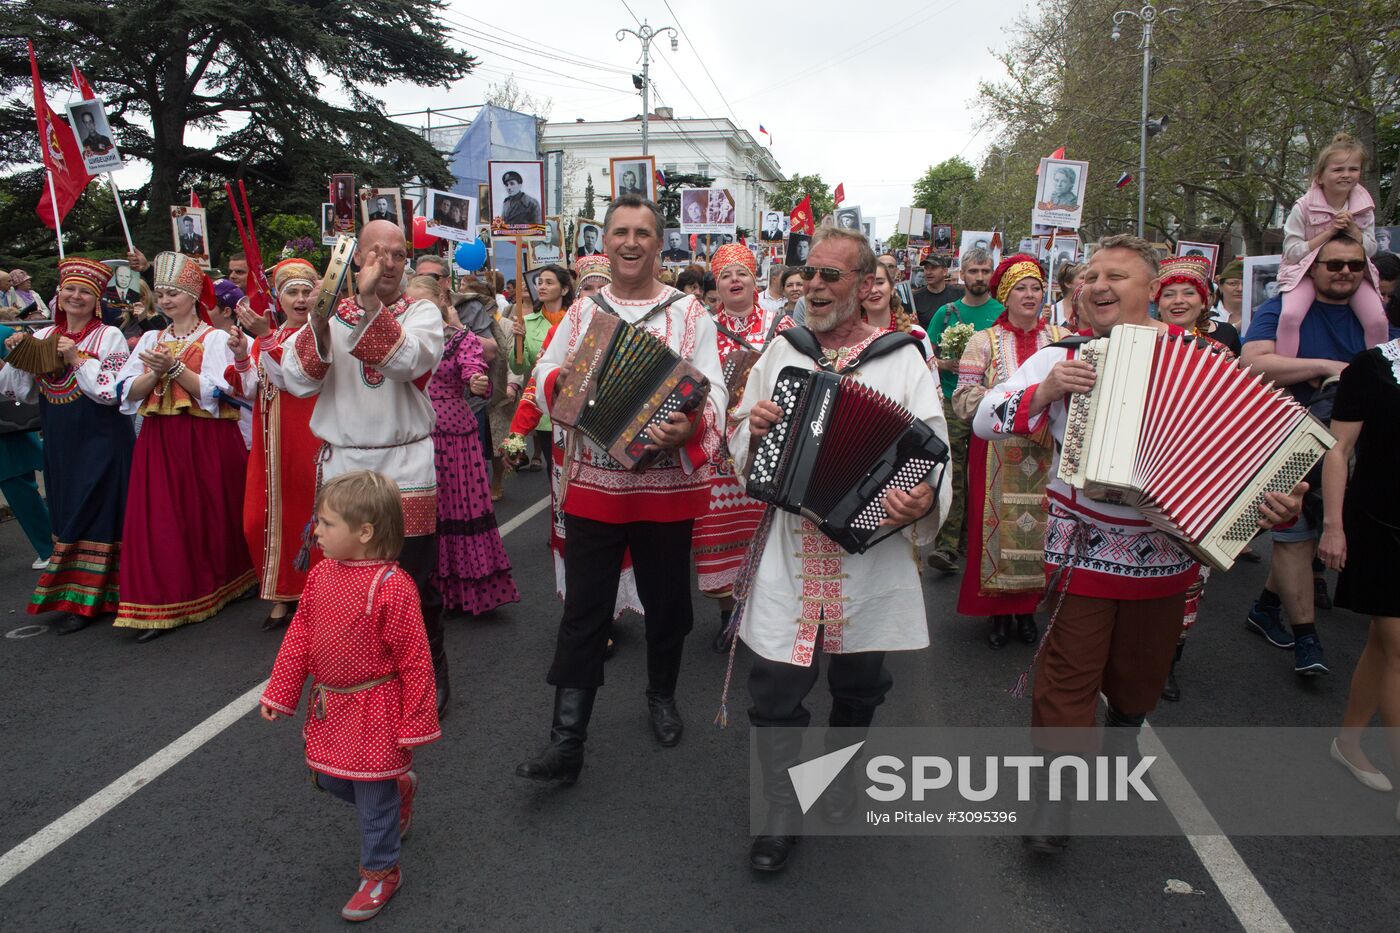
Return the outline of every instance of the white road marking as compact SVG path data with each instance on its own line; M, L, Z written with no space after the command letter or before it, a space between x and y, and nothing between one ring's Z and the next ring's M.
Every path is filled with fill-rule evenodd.
M1158 756L1152 768L1153 785L1179 825L1193 849L1247 933L1290 933L1291 927L1221 828L1149 724L1145 724L1141 736L1140 747L1143 754Z
M0 888L21 873L215 737L256 708L268 681L263 681L63 815L20 843L0 857ZM499 532L502 538L548 507L550 499L546 495L500 527Z

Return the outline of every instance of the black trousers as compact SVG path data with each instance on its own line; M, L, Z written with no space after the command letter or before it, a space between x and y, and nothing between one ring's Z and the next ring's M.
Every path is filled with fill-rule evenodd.
M761 727L807 727L812 715L803 702L817 682L822 654L820 634L811 666L806 666L774 661L755 656L748 682L752 704L749 709L750 725ZM875 651L827 655L827 679L833 701L855 710L872 711L882 703L893 685L893 677L884 666L885 652Z
M607 523L565 514L565 599L553 662L546 681L553 686L578 688L597 687L604 684L604 657L609 628L613 619L624 553L629 548L637 586L645 613L649 690L663 696L673 696L685 640L693 625L690 572L693 521Z
M420 604L430 649L436 667L445 658L442 618L443 601L434 581L438 560L436 534L405 537L398 563L413 580L418 589Z

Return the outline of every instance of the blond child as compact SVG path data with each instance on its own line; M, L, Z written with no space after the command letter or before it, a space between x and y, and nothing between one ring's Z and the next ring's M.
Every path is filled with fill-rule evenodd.
M306 761L317 787L356 806L361 834L360 883L340 913L345 920L363 921L376 915L402 884L399 862L401 841L410 828L418 778L412 768L412 749L440 738L433 669L415 584L396 562L405 534L399 489L392 479L372 471L343 473L325 484L317 498L315 535L325 557L311 571L261 701L261 716L270 721L295 712L307 675L313 681L305 731Z
M1374 202L1360 181L1367 154L1359 142L1346 133L1340 133L1317 155L1311 188L1294 204L1285 224L1284 248L1277 281L1284 296L1276 333L1276 353L1293 358L1298 352L1301 324L1315 300L1315 289L1308 273L1325 243L1342 233L1361 243L1368 258L1376 253ZM1374 265L1367 261L1365 269L1351 270L1366 275L1349 304L1364 329L1368 348L1389 340L1387 316L1379 292L1379 278Z

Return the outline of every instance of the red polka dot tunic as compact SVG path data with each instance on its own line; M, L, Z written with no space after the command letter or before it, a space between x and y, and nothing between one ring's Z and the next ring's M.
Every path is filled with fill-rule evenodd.
M352 780L384 780L410 770L413 747L437 740L441 735L435 704L435 681L416 586L396 562L323 560L310 571L301 600L283 641L262 704L291 716L295 712L306 676L313 677L311 704L304 731L307 765L315 771ZM386 677L385 682L349 693L336 693L318 687L353 688Z

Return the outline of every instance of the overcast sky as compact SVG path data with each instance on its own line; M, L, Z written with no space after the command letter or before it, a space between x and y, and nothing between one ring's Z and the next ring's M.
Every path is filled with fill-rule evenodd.
M553 100L551 120L606 120L636 116L641 106L629 74L640 69L640 43L630 35L617 42L617 29L638 27L632 13L654 27L678 26L680 48L672 53L668 38L654 41L651 75L663 105L686 117L728 117L761 142L760 123L772 134L772 151L786 175L819 173L831 186L845 182L846 206L861 205L865 218L876 217L876 236L892 234L899 207L910 204L913 182L931 165L960 153L976 162L988 142L971 105L979 80L998 80L1005 74L991 52L1005 46L1004 30L1027 5L1019 0L950 0L862 5L843 0L765 3L737 0L615 0L582 3L563 0L492 6L476 0L452 0L446 15L462 45L482 61L477 73L445 91L394 85L383 94L392 112L479 103L490 86L513 74L524 91ZM513 45L562 53L597 68L567 63ZM860 10L878 10L876 15L851 17Z
M770 132L773 152L785 175L818 173L832 186L845 182L846 206L860 205L880 238L893 233L898 210L912 201L912 184L930 166L959 153L977 164L989 141L972 106L979 81L1005 77L992 52L1005 47L1004 31L1028 5L1020 0L943 0L863 6L844 0L810 0L804 3L756 3L751 0L664 0L537 0L531 3L487 4L477 0L451 0L445 15L455 41L481 61L475 73L446 90L399 84L376 90L392 113L481 103L490 86L514 76L524 92L552 100L551 120L620 120L640 113L640 98L629 76L640 69L640 43L631 36L616 40L619 28L637 28L636 16L656 27L677 26L680 48L673 53L667 37L652 44L653 106L671 106L679 117L728 117L764 144L760 123ZM133 163L116 177L125 190L143 183L150 173L145 163ZM47 88L51 101L60 108L73 95L66 82ZM190 143L207 144L208 136L191 132ZM875 15L851 18L853 11L874 9Z

